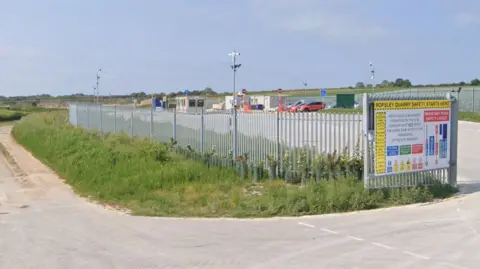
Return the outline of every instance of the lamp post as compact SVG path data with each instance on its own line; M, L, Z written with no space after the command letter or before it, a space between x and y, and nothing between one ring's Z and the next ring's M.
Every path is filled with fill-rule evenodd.
M304 95L306 98L307 94L307 87L308 83L305 81L301 83L304 85Z

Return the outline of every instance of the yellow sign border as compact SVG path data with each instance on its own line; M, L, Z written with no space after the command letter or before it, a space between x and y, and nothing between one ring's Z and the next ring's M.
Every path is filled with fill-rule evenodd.
M374 102L374 110L393 110L414 109L451 109L451 104L449 100L379 100Z

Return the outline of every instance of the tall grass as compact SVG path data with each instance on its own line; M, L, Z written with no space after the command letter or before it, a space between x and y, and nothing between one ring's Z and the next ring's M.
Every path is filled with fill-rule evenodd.
M242 217L259 217L314 214L370 209L388 205L430 201L435 197L446 197L454 191L447 186L440 185L394 190L366 191L358 180L345 178L306 182L303 186L290 184L277 180L254 182L239 177L232 168L205 165L204 161L191 159L177 153L175 146L158 143L147 138L132 138L124 134L101 134L69 126L65 112L53 112L51 113L31 114L18 122L13 129L13 135L18 142L31 151L34 155L61 175L80 195L87 196L107 204L128 208L136 215L163 216L196 216L215 217L219 216Z

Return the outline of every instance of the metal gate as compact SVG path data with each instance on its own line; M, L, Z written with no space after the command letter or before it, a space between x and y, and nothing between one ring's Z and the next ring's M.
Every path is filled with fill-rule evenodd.
M364 183L366 188L386 188L405 187L421 185L431 185L439 182L456 186L457 180L457 151L458 129L458 101L448 93L425 96L398 97L386 95L364 94L363 102L364 134Z

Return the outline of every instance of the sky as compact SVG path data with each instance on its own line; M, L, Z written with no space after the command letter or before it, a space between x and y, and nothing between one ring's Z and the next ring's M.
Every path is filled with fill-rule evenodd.
M219 92L232 92L233 75L229 53L234 50L241 53L236 60L243 65L237 71L236 88L251 91L278 89L303 88L302 82L306 81L309 88L326 88L353 85L359 81L371 84L369 63L372 62L376 72L375 83L398 78L410 79L413 84L441 83L467 81L480 76L480 0L404 0L398 1L376 0L122 0L0 0L0 95L9 96L41 94L62 95L77 93L92 94L98 68L102 69L99 88L100 94L125 94L142 91L149 93L195 90L210 87Z

